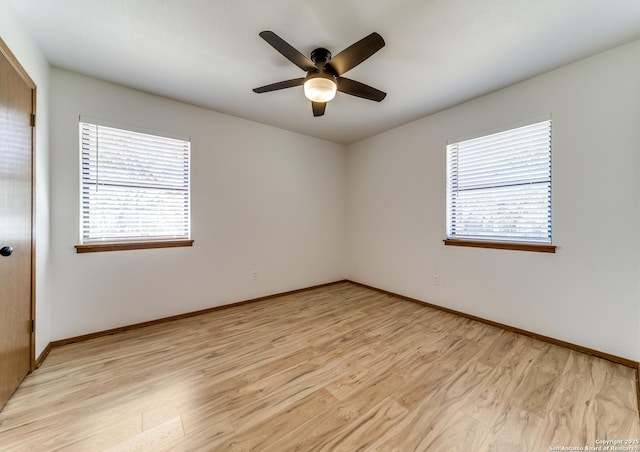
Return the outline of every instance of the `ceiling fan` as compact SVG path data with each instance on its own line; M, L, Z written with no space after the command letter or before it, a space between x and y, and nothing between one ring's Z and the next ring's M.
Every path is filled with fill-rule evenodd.
M330 51L324 48L317 48L312 51L309 59L285 41L272 31L262 31L259 35L276 50L293 63L307 73L306 77L287 80L263 86L253 89L255 93L263 93L303 85L305 95L312 103L312 109L314 117L325 115L326 103L333 99L338 91L358 97L379 102L385 98L386 93L367 85L342 76L342 75L367 59L383 47L385 43L383 39L379 34L374 32L352 45L333 57Z

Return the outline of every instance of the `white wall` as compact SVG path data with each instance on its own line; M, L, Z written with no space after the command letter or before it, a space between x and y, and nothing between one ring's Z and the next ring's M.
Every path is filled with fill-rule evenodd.
M10 0L0 0L0 36L4 41L35 83L37 87L37 97L36 101L37 117L34 164L35 168L35 229L34 233L36 246L36 357L38 357L50 340L49 252L49 147L48 128L49 66L44 56L30 36L23 25Z
M346 159L344 146L240 119L57 69L51 69L52 115L51 119L53 308L52 313L52 340L60 339L342 279L344 275L344 193L346 189ZM79 170L78 115L192 136L192 248L179 248L76 254L74 247L79 241ZM258 281L251 280L252 271L258 271Z
M640 264L640 220L638 196L640 192L640 40L598 55L351 145L348 149L348 277L353 280L502 323L635 360L640 360L640 297L638 279ZM446 140L551 113L553 120L553 243L558 246L556 254L454 247L442 244L445 234L445 148ZM435 272L441 277L438 287L431 281Z

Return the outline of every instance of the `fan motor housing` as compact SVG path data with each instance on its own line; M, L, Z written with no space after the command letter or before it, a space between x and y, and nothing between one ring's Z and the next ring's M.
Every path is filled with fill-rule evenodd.
M324 67L331 60L332 56L331 52L325 48L317 48L312 51L310 56L313 63L318 67Z

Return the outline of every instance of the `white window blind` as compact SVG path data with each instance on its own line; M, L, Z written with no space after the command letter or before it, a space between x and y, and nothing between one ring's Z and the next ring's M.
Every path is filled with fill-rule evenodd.
M153 240L190 239L190 141L127 130L86 122L81 119L80 126L82 172L81 177L82 194L81 243L145 241Z
M447 239L491 240L495 241L551 243L551 120L447 145Z

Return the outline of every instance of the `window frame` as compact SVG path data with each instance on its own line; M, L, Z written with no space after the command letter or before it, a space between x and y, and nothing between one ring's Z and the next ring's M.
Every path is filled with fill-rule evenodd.
M78 123L79 131L79 231L79 244L74 246L76 253L147 249L182 247L188 247L193 246L194 241L191 237L191 138L187 136L108 121L92 117L80 115ZM186 193L188 209L186 216L187 235L174 238L157 236L126 238L120 240L113 238L86 240L83 222L84 203L83 156L83 142L82 131L83 123L108 128L115 129L119 131L149 135L158 138L164 138L183 141L188 143L187 152L187 166L188 176L186 184Z
M552 241L552 160L553 156L552 149L552 119L550 114L530 120L508 125L447 141L445 151L446 173L445 177L446 191L445 201L446 207L445 217L446 221L444 244L448 246L456 246L512 250L540 252L547 253L555 253L557 248ZM453 195L450 189L450 147L457 144L506 132L529 126L533 126L548 121L550 130L549 159L549 241L531 240L512 240L502 237L478 237L450 235L451 225L453 215L450 210Z

